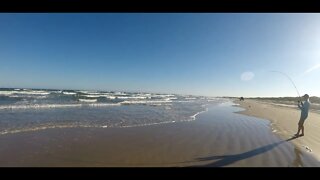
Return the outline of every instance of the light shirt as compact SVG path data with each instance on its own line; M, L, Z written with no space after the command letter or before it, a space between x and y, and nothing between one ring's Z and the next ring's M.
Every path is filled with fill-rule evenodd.
M299 109L301 109L301 117L306 118L308 117L309 107L310 107L310 103L309 99L305 101L302 105L300 104L298 104Z

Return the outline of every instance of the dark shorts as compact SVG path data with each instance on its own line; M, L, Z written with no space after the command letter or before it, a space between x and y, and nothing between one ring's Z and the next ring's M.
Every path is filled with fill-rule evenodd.
M307 118L308 117L301 117L298 123L299 126L302 126Z

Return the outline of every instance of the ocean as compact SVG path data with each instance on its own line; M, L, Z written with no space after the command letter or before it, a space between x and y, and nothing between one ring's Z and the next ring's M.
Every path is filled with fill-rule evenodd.
M226 101L226 99L211 97L170 94L140 93L101 91L63 90L33 89L24 89L0 88L0 134L15 133L28 131L32 131L50 128L83 127L112 128L122 128L180 122L181 121L193 121L198 114L207 110L207 106L213 104L218 104Z

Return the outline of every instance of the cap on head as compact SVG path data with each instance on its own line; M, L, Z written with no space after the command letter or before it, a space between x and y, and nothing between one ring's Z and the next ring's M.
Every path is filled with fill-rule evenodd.
M310 95L306 94L302 97L307 98L309 98L309 96Z

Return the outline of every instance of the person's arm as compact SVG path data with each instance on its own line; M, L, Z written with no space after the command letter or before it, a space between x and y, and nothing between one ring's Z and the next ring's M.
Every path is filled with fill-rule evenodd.
M299 109L302 110L303 108L303 103L299 101L298 104Z

